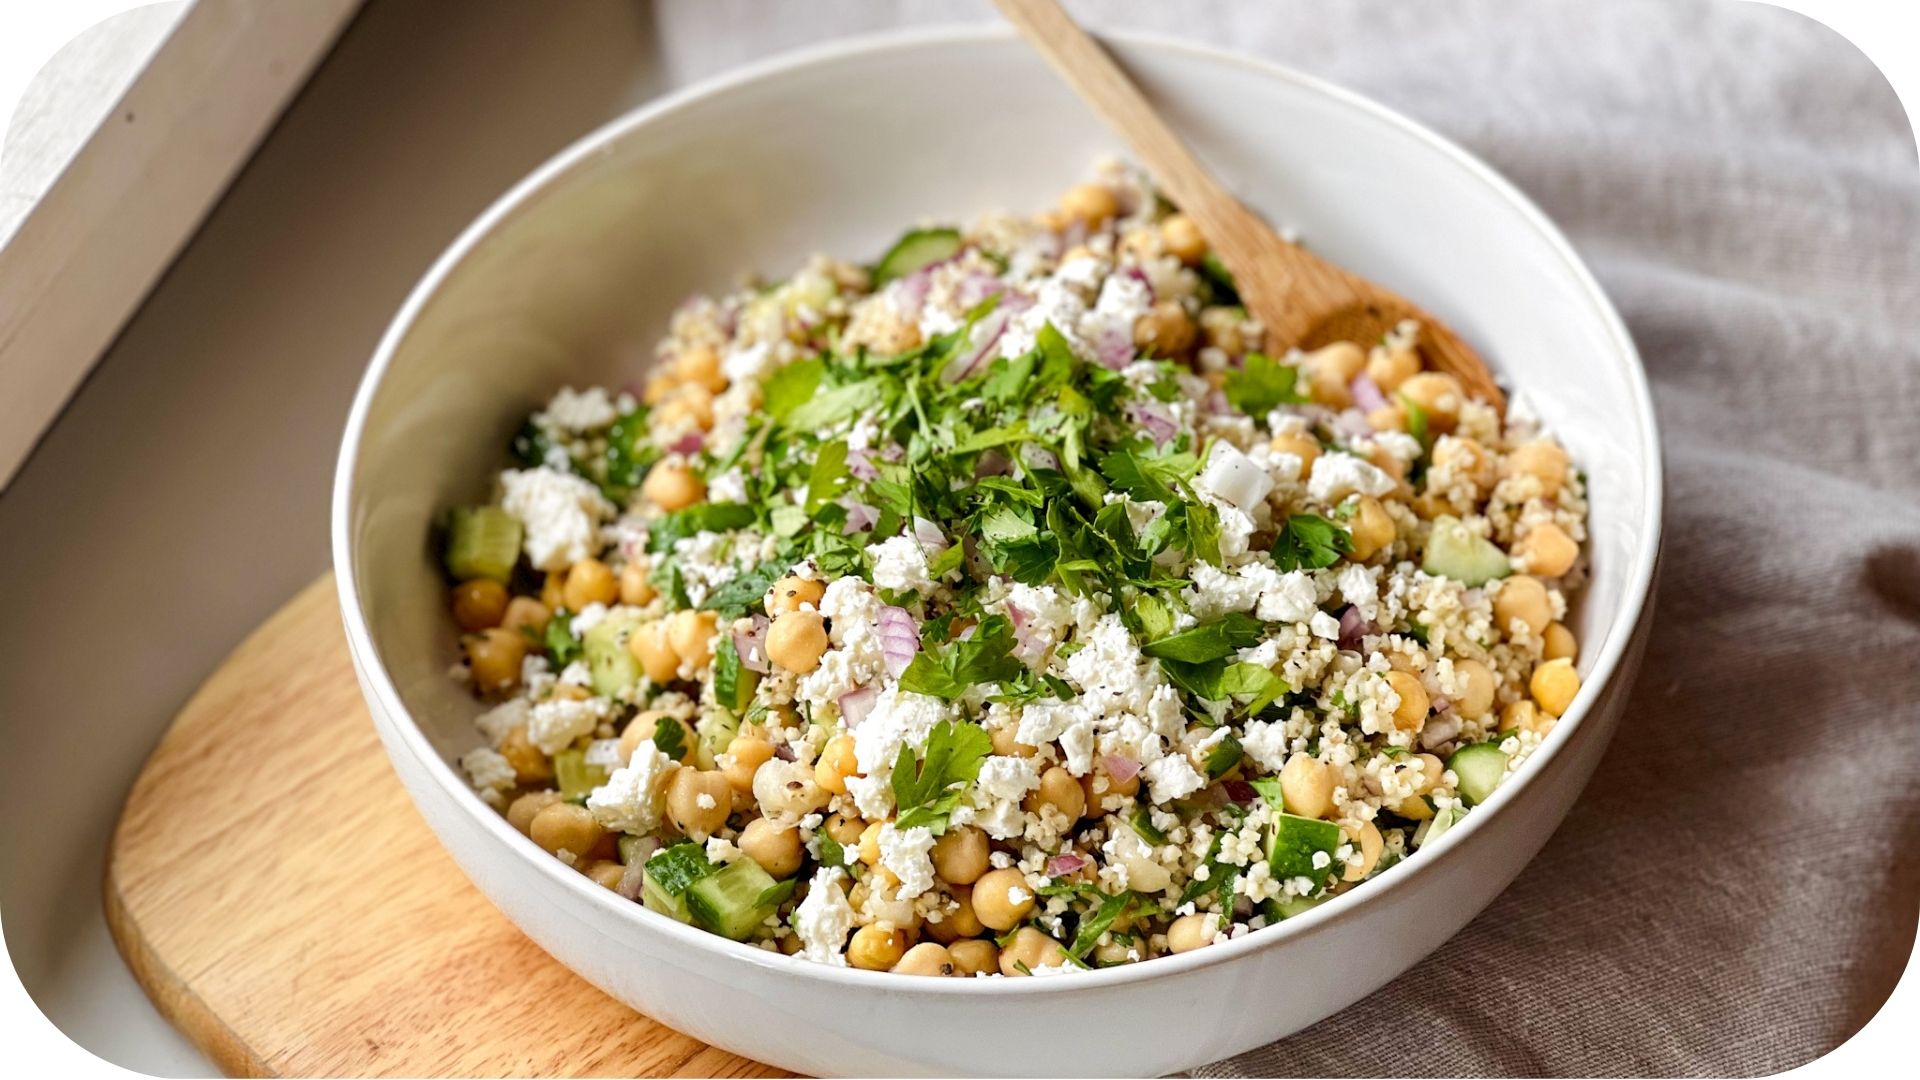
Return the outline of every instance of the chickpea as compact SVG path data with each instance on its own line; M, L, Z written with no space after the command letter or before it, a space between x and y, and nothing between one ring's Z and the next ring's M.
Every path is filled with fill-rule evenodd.
M868 970L888 970L901 961L908 947L908 936L904 930L883 928L880 924L869 924L858 929L848 943L846 956L852 966Z
M871 822L864 828L858 840L856 853L858 860L870 867L879 865L881 854L879 843L879 837L886 823L882 822Z
M550 698L557 700L586 701L592 697L591 691L587 687L570 683L560 683L551 688Z
M1068 219L1082 223L1091 228L1100 226L1119 213L1119 204L1117 196L1110 188L1098 183L1083 183L1066 190L1060 201L1060 210Z
M1571 705L1580 688L1581 680L1570 659L1561 658L1547 661L1535 667L1529 682L1530 693L1537 705L1553 717L1561 717Z
M1384 848L1383 836L1372 821L1362 823L1356 839L1343 827L1343 836L1351 842L1357 842L1361 861L1357 866L1349 862L1343 874L1343 880L1351 882L1361 880L1371 873L1379 860Z
M991 940L971 939L957 942L948 947L957 973L964 976L974 976L984 973L991 973L999 969L999 950Z
M656 374L649 379L643 391L643 401L650 407L658 406L672 396L680 387L681 381L670 369Z
M825 593L825 583L818 580L791 576L778 580L769 593L765 604L768 616L776 618L785 613L799 610L803 604L817 606Z
M1201 311L1199 323L1203 341L1208 346L1219 349L1229 357L1239 357L1248 352L1251 346L1244 313L1236 308L1221 306L1206 307Z
M752 819L738 837L737 844L743 853L774 878L786 878L797 872L801 865L805 851L797 828L778 824L764 817Z
M1187 952L1212 944L1215 937L1217 914L1208 912L1198 912L1175 919L1169 926L1166 932L1168 947L1175 954Z
M767 633L766 649L770 662L798 674L807 674L816 669L829 644L823 618L816 612L797 610L785 613L774 619Z
M670 714L664 710L647 710L637 714L626 726L620 735L619 750L622 761L630 761L634 753L642 743L656 738L661 720L669 718Z
M823 749L815 765L814 772L815 782L824 790L837 795L847 795L846 777L859 775L855 751L855 744L853 736L842 734L831 739Z
M657 596L657 591L649 580L647 567L643 563L637 561L624 564L619 575L619 598L621 603L634 606L642 606L651 602Z
M1304 477L1310 474L1314 462L1320 456L1321 450L1319 443L1309 435L1302 433L1289 433L1276 436L1270 441L1270 449L1275 452L1294 455L1301 463L1299 476Z
M909 948L891 970L896 973L911 975L951 977L959 973L947 948L943 945L931 942L925 942Z
M833 814L828 816L824 824L824 829L835 841L843 846L857 845L867 823L856 817L847 817L840 814Z
M1384 678L1400 699L1393 715L1394 725L1402 731L1418 731L1424 726L1430 707L1430 697L1420 679L1414 675L1404 671L1388 671Z
M673 361L670 369L675 377L683 383L701 386L711 394L719 394L727 388L728 381L722 370L720 358L713 348L703 345L696 345L685 350Z
M952 885L969 885L978 880L989 868L989 845L986 836L980 829L970 826L961 826L950 829L935 841L931 854L936 876L942 881Z
M703 500L706 494L704 481L689 467L669 461L660 461L652 467L642 485L641 495L663 510L671 511L685 508Z
M1369 411L1366 415L1366 420L1372 429L1379 432L1394 431L1406 431L1408 427L1408 415L1404 405L1398 402L1392 402Z
M558 790L543 790L526 793L518 797L508 806L506 817L509 823L517 830L524 834L529 832L532 821L543 809L563 800Z
M641 624L632 631L627 642L628 650L639 663L647 678L658 685L670 682L676 677L680 664L680 657L669 642L667 621L660 620Z
M550 611L563 607L565 603L564 593L565 573L561 571L551 571L545 574L539 601Z
M610 890L616 890L624 876L626 868L616 860L595 859L579 867L584 874L601 886Z
M986 930L971 906L971 891L964 887L953 889L953 897L958 909L947 913L939 923L927 923L927 934L942 942L950 944L957 939L975 937Z
M730 787L721 773L686 767L674 770L668 777L665 787L665 804L668 819L684 834L695 841L703 841L723 826L730 812L732 799Z
M1577 658L1578 648L1576 639L1571 630L1562 623L1554 622L1547 627L1544 633L1544 658L1548 660L1566 659L1572 660Z
M509 597L505 585L492 579L478 578L460 583L453 588L451 597L454 619L463 631L476 632L499 626L509 605Z
M1539 479L1545 494L1552 496L1564 485L1571 464L1565 450L1550 440L1542 439L1519 446L1509 453L1503 463L1503 470L1508 476L1529 475Z
M1315 403L1338 409L1344 409L1352 404L1350 384L1367 364L1366 353L1356 343L1344 341L1326 345L1307 354L1302 363L1308 373L1308 394Z
M1077 821L1085 812L1087 804L1085 794L1076 778L1062 766L1049 767L1041 776L1039 787L1024 798L1023 806L1029 813L1039 813L1042 807L1050 806L1065 817L1070 822Z
M531 634L537 636L542 635L551 617L551 611L537 599L524 597L515 597L508 603L500 625L523 635Z
M1556 577L1564 575L1573 565L1579 553L1579 546L1557 523L1543 522L1532 528L1514 544L1514 554L1525 559L1530 572L1541 576Z
M1366 371L1369 377L1384 394L1392 394L1405 382L1421 371L1421 363L1417 353L1411 346L1394 349L1376 349L1366 362Z
M1453 666L1456 676L1465 687L1452 701L1453 709L1465 719L1478 720L1486 716L1492 706L1496 690L1495 678L1490 668L1482 661L1470 659L1454 660Z
M530 741L527 724L520 724L508 730L497 749L514 767L518 781L524 785L549 780L553 777L552 765L547 756Z
M1138 771L1124 781L1116 778L1108 770L1103 759L1096 762L1094 770L1081 780L1090 810L1097 815L1104 799L1110 796L1134 797L1138 792L1141 783Z
M714 421L714 397L706 388L697 384L683 384L653 410L652 422L662 428L697 428L704 431L712 428Z
M1389 546L1396 537L1397 531L1394 523L1379 500L1372 496L1359 496L1354 512L1348 523L1352 544L1351 558L1357 562L1364 562Z
M1543 736L1550 731L1555 721L1554 717L1539 708L1531 700L1521 700L1510 703L1501 710L1500 729L1502 733L1513 731L1526 731Z
M697 670L704 668L711 662L713 642L717 631L717 612L685 609L673 613L666 621L668 642L681 661Z
M1285 810L1289 813L1313 819L1325 818L1333 809L1332 795L1337 784L1334 769L1306 752L1296 752L1287 760L1280 773L1280 782Z
M1465 478L1470 482L1477 494L1490 488L1493 482L1495 469L1492 457L1478 441L1467 437L1444 435L1435 442L1432 452L1433 465Z
M587 856L604 838L606 831L585 808L560 800L540 810L532 819L528 834L540 847L552 854L567 850L578 859Z
M1532 635L1542 635L1551 619L1547 588L1538 578L1527 575L1514 575L1503 581L1494 599L1493 610L1497 629L1507 634L1516 620L1526 625Z
M1429 431L1436 433L1449 433L1456 427L1466 395L1462 385L1457 377L1443 372L1420 372L1406 378L1398 388L1398 393L1425 412Z
M756 802L764 815L785 821L795 821L825 804L831 796L819 788L813 777L811 767L794 762L785 761L776 757L764 763L754 775L752 791Z
M995 931L1006 931L1018 924L1035 908L1035 898L1022 873L1015 867L990 870L975 881L971 897L974 912L984 926Z
M1016 726L1009 724L989 731L994 755L1004 756L1031 757L1038 753L1038 748L1019 742L1016 735Z
M751 793L754 775L762 764L774 757L774 747L763 738L748 736L737 736L729 744L725 752L726 761L720 766L734 790L743 793Z
M1170 358L1180 357L1191 351L1196 337L1196 326L1179 301L1167 300L1155 303L1149 311L1138 318L1133 325L1133 339L1136 347L1157 357Z
M1116 245L1119 255L1129 257L1135 262L1144 264L1164 253L1165 247L1158 230L1150 227L1137 227L1130 229L1120 236Z
M619 584L611 569L598 558L588 557L575 563L568 571L563 588L565 607L577 612L592 603L611 604L619 598Z
M1181 213L1173 213L1160 223L1160 238L1165 251L1188 265L1198 264L1205 257L1208 245L1200 229L1190 217Z
M1068 962L1065 950L1059 943L1041 931L1032 927L1022 927L1000 953L998 960L1001 973L1007 977L1024 976L1045 967L1060 967Z
M475 686L485 692L504 693L519 684L522 664L528 648L528 641L517 632L501 627L495 627L465 638L463 642Z

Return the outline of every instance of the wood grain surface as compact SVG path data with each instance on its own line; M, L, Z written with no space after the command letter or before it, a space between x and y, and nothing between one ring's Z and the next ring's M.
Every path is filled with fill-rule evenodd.
M191 699L158 746L131 791L108 854L104 885L108 922L121 953L158 1007L225 1071L238 1075L775 1076L783 1073L705 1045L640 1015L603 994L541 951L474 890L420 819L387 763L354 679L330 575L307 587L240 646Z

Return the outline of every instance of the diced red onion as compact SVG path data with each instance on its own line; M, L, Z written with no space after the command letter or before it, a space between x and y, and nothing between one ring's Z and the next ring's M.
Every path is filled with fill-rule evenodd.
M1461 719L1457 713L1450 710L1429 720L1421 730L1420 741L1423 748L1432 749L1452 741L1459 735L1462 725Z
M669 449L676 454L690 455L699 452L704 444L704 433L695 429L683 435L670 445Z
M1230 780L1223 783L1222 787L1230 800L1237 804L1243 804L1251 803L1258 795L1257 790L1248 782L1241 780Z
M1388 402L1380 388L1368 375L1363 372L1353 378L1349 389L1356 406L1366 413L1386 406Z
M1110 754L1103 758L1102 763L1110 777L1122 783L1130 781L1142 771L1142 764L1128 755Z
M974 474L976 479L994 476L1005 476L1012 472L1012 461L1005 452L997 448L993 448L982 453L976 464Z
M847 454L846 462L850 474L861 481L868 481L876 478L879 474L870 457L869 451L862 449L850 449Z
M1149 276L1139 265L1130 265L1124 268L1122 272L1138 281L1145 291L1149 302L1156 301L1157 295Z
M942 379L949 383L957 383L971 375L977 367L989 357L1003 334L1010 320L1009 309L1003 304L987 315L972 331L973 346L949 363L942 372Z
M1201 400L1201 409L1211 415L1219 415L1228 414L1236 411L1222 390L1215 389L1208 392Z
M1007 297L1005 283L999 278L987 273L977 271L968 274L962 279L955 293L956 298L963 307L972 308L994 294L1003 294L1003 304Z
M1335 416L1329 425L1335 433L1350 441L1369 438L1374 434L1374 430L1364 414L1354 409L1347 409Z
M904 672L920 649L919 627L909 612L897 606L882 605L876 615L875 634L881 645L886 667L890 675L897 678Z
M1031 622L1031 617L1016 605L1010 602L1004 606L1014 631L1016 645L1014 651L1015 655L1023 659L1037 659L1040 651L1040 644L1037 633Z
M905 455L905 448L897 444L889 444L881 449L879 456L882 461L890 462L897 462L903 459Z
M797 753L790 744L782 744L774 750L775 757L781 760L790 762L797 760Z
M1450 700L1444 697L1436 696L1431 699L1431 708L1436 714L1445 712L1451 709L1451 704Z
M1095 358L1102 366L1117 371L1126 367L1134 360L1135 352L1130 330L1126 327L1110 324L1102 328L1096 335L1092 345Z
M752 617L752 627L746 631L735 631L733 636L734 646L743 667L760 674L768 673L770 669L768 657L765 648L765 638L770 621L765 615L757 615Z
M1362 615L1357 607L1349 605L1340 613L1339 647L1344 650L1359 650L1364 637L1378 632L1376 627Z
M876 690L870 687L865 687L842 694L837 703L844 724L849 728L858 726L870 712L874 705L878 695Z
M890 285L888 291L895 307L903 317L910 321L917 319L931 288L931 266L922 268Z
M623 868L621 877L615 887L615 891L624 898L631 901L640 899L644 883L644 870L645 854L630 862ZM641 838L639 843L649 855L657 843L649 838Z
M914 535L928 556L933 557L944 551L950 546L950 542L936 523L923 517L914 517Z
M844 497L839 503L847 509L848 515L844 530L846 535L871 530L879 517L878 509L868 504Z
M1132 402L1127 405L1126 412L1131 419L1147 432L1157 445L1163 445L1177 435L1178 429L1174 421L1158 403Z
M1083 856L1071 851L1050 857L1046 867L1047 874L1052 877L1061 877L1073 874L1085 868L1090 862Z

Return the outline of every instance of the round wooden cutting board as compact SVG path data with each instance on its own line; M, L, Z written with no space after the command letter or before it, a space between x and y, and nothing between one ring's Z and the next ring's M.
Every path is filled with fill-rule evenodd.
M190 700L152 755L130 793L108 854L104 885L108 922L122 955L159 1009L223 1069L236 1075L565 1076L784 1076L673 1031L611 999L548 956L516 929L464 878L411 806L382 751L352 672L330 575L307 587L240 646Z

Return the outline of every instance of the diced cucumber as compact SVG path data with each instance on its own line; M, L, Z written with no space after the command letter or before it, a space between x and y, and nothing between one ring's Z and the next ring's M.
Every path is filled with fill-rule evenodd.
M951 257L959 251L963 243L960 233L954 228L913 229L901 237L875 265L872 286L877 289L896 279L907 276L931 264Z
M563 799L570 801L584 800L593 790L606 782L608 778L608 770L598 765L590 765L585 762L585 749L570 748L555 755L553 761L556 780Z
M793 881L777 882L750 858L740 858L689 886L685 894L688 909L700 926L734 940L745 940L793 892Z
M656 842L646 837L630 835L621 835L617 843L619 862L623 865L630 865L637 861L641 861L658 847Z
M444 560L445 568L452 577L461 582L481 577L507 583L519 558L523 527L518 520L496 505L454 509L450 514Z
M1324 895L1312 898L1292 896L1262 902L1260 906L1261 913L1266 916L1268 923L1272 924L1301 914L1327 901L1332 897Z
M589 669L591 683L596 695L615 697L637 684L641 674L637 660L628 647L628 640L643 620L637 612L622 609L608 614L592 627L582 638L582 652Z
M1426 573L1452 578L1472 587L1483 585L1488 581L1508 576L1511 572L1511 564L1507 554L1489 540L1473 533L1456 517L1442 516L1435 519L1426 545L1422 568Z
M688 841L682 841L654 853L645 864L648 879L654 882L671 897L680 897L695 882L717 871L708 860L701 845Z
M742 664L731 634L721 634L719 647L715 650L713 688L715 701L735 714L744 713L751 704L760 676Z
M1509 757L1495 743L1480 743L1466 746L1455 751L1447 760L1446 767L1456 774L1457 788L1465 804L1470 807L1479 804L1489 797L1504 775Z
M1337 871L1338 865L1333 859L1333 853L1341 844L1340 827L1333 822L1307 818L1282 812L1275 815L1268 837L1266 856L1273 877L1280 880L1305 877L1322 884ZM1316 866L1314 855L1324 851L1328 857L1324 865Z
M644 874L641 895L642 902L645 907L685 923L692 922L684 896L675 896L666 892L656 881L650 872Z
M695 743L692 749L695 765L704 770L711 770L717 767L716 759L719 754L724 753L738 733L741 723L739 715L727 710L714 710L703 717L697 726Z
M1432 820L1425 828L1419 839L1419 846L1423 847L1437 839L1464 818L1468 812L1459 806L1450 806L1438 812Z

